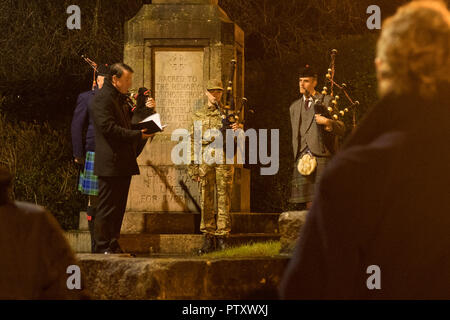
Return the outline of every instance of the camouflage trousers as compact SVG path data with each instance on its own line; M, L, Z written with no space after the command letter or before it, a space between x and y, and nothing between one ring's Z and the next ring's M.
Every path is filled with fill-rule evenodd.
M208 165L203 163L199 167L199 175L201 179L201 219L200 230L202 233L211 234L218 236L227 236L231 230L231 214L230 216L231 199L234 171L233 165L219 164ZM214 195L215 187L216 187L217 199L217 219L215 218Z

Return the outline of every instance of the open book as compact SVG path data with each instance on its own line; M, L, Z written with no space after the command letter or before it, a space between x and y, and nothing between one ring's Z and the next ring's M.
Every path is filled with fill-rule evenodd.
M153 133L162 131L167 125L162 125L160 119L160 114L158 113L154 113L141 121L132 125L132 129L138 130L147 129L146 134L151 134Z

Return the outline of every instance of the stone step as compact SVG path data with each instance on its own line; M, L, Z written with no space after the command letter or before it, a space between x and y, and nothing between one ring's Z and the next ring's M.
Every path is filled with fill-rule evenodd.
M185 234L162 234L158 235L148 234L123 234L119 240L120 245L124 251L132 253L145 254L145 253L168 254L196 254L203 244L203 235ZM280 238L278 234L266 234L255 233L251 234L231 234L228 241L231 246L235 246L250 243L267 241L272 240L279 240Z
M64 232L65 236L74 252L79 253L90 253L91 251L91 239L90 232L88 231L77 230L74 230L70 231Z
M289 256L218 259L199 257L187 257L157 258L153 257L139 258L123 257L119 255L78 254L77 256L82 270L83 280L92 299L133 300L144 300L148 299L163 300L187 299L201 300L208 299L219 300L223 299L230 300L242 299L247 300L277 299L277 290L281 278L289 260Z
M124 251L131 253L142 254L195 254L201 248L203 241L203 235L199 234L122 234L119 242ZM230 245L234 246L248 243L259 242L274 240L280 240L279 234L250 233L248 234L230 234L229 241ZM70 231L65 233L70 244L74 251L78 253L90 253L90 234L86 231Z
M87 215L85 211L81 211L79 215L79 230L83 231L87 231L89 230L88 225Z
M169 212L159 213L137 212L126 212L124 216L121 232L122 234L131 233L172 234L199 234L200 217L200 213L175 213ZM278 225L279 213L232 213L232 229L234 233L278 233ZM85 212L80 212L79 225L79 230L88 231L88 224Z
M121 233L139 233L162 234L196 234L200 233L199 226L201 217L199 213L157 213L135 212L127 212L124 217ZM232 213L232 233L278 233L278 225L279 213Z

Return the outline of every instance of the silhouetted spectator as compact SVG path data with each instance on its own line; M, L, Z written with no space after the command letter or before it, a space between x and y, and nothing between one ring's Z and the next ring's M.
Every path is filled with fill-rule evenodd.
M67 268L71 265L77 265L76 259L55 218L42 207L24 202L14 202L8 198L8 190L11 179L10 174L4 169L0 168L0 250L1 254L0 265L0 299L80 299L88 298L84 290L68 290L67 281L71 274L67 274Z

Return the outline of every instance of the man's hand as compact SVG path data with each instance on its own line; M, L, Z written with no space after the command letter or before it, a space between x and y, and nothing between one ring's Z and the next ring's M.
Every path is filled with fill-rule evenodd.
M145 140L154 136L155 134L156 133L148 134L144 133L147 132L147 129L142 129L141 132L141 136L143 140Z
M74 160L74 162L82 167L84 167L85 161L85 160L86 159L82 158L75 157Z
M332 130L332 121L329 119L319 114L317 114L316 113L315 118L316 123L320 125L324 125L326 131L331 132Z
M150 97L149 99L148 97L146 104L145 104L147 108L151 108L155 109L156 107L156 103L154 99Z
M234 131L238 130L239 129L243 129L243 124L239 123L233 123L231 126L231 127L233 130Z

